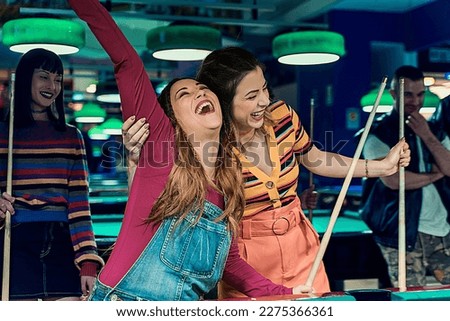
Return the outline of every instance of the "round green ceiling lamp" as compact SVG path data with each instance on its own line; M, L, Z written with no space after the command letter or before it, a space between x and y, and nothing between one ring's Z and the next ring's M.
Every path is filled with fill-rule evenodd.
M74 112L74 117L76 122L79 123L102 123L105 119L107 115L107 114L106 110L96 103L89 102L85 104L84 104L81 110L77 111Z
M50 50L60 55L77 53L85 44L85 30L84 26L77 22L53 18L23 18L8 21L4 24L2 33L3 35L3 44L9 47L12 51L24 53L33 48L42 48Z
M103 133L103 134L112 135L122 135L122 128L123 122L121 119L117 118L110 118L105 121L105 122L98 126L102 129Z
M373 88L368 93L361 97L360 102L362 108L364 112L371 112L378 94L379 88ZM388 89L386 89L382 94L377 109L377 113L384 113L392 110L393 99Z
M328 31L297 31L279 35L274 38L272 44L273 55L280 63L292 65L313 65L331 63L336 61L345 54L344 37L339 33Z
M421 113L429 115L429 114L433 114L440 102L439 97L435 94L426 89L423 106L420 110ZM385 90L382 95L376 112L380 113L391 112L394 102L389 90ZM377 88L371 90L361 98L360 103L362 108L364 112L371 112L378 92Z
M101 129L101 125L98 125L88 130L88 135L90 139L95 140L108 140L110 137L110 135L104 133L102 127Z
M187 25L170 25L152 29L147 32L147 47L155 58L163 60L176 61L191 61L202 60L212 51L221 47L221 34L219 30L211 27Z

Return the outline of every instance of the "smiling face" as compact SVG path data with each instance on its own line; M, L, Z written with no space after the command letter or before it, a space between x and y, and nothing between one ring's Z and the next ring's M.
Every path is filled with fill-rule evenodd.
M58 95L60 94L62 86L62 75L57 74L53 73L40 69L35 69L32 77L31 86L32 108L35 110L42 110L46 108L51 105Z
M270 103L269 94L267 84L262 69L258 67L253 71L249 72L242 80L237 87L233 102L232 108L233 120L240 132L247 132L261 127L264 123L264 112Z
M415 81L408 78L404 78L404 111L405 115L409 115L414 112L419 111L423 106L425 95L425 87L424 83L422 79ZM391 91L392 96L395 101L394 106L398 112L400 100L398 96L398 91Z
M192 79L181 79L173 84L170 90L170 99L174 114L178 122L188 137L194 133L201 136L219 132L222 125L222 114L220 104L216 95L204 85Z

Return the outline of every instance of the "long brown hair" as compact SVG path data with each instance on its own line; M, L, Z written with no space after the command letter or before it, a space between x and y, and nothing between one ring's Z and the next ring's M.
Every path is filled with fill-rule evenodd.
M177 156L165 188L155 203L146 222L155 221L161 221L166 218L178 215L181 220L191 211L198 211L197 221L202 215L207 189L212 187L217 189L225 197L225 208L223 213L217 220L226 220L231 231L235 233L238 228L238 223L242 216L245 203L240 163L232 151L232 145L236 139L236 131L231 123L224 119L220 133L220 143L215 168L214 183L209 180L203 167L199 161L194 149L187 137L175 118L170 99L170 89L174 83L182 79L178 78L171 81L165 88L158 99L161 106L175 127L175 137Z
M213 51L205 58L197 72L197 80L206 85L217 95L222 106L224 120L233 119L233 101L236 94L237 88L244 77L259 67L264 73L265 69L265 65L261 62L249 51L240 47L226 47ZM264 113L264 124L268 126L273 126L277 123L272 117L269 106ZM266 135L266 133L263 126L257 130Z

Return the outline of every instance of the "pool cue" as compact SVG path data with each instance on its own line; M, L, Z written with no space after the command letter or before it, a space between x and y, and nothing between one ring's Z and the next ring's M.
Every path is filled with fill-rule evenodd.
M2 301L9 301L10 270L10 254L11 232L11 215L9 211L6 211L5 223L4 228L4 252L3 257L2 290ZM9 126L8 149L7 172L7 183L6 192L12 196L12 173L13 161L12 157L13 153L13 141L14 119L14 95L15 77L15 73L11 73L11 78L10 105L9 118Z
M310 139L313 144L314 130L314 110L315 104L314 97L311 97L310 104ZM310 188L313 184L313 174L310 170L309 175L309 186ZM309 218L310 222L312 222L313 216L313 209L309 209Z
M332 231L342 206L342 205L356 166L361 154L363 146L368 135L371 126L383 92L387 82L387 77L384 77L381 84L372 110L370 114L355 152L348 172L346 176L342 187L331 215L329 223L320 243L319 249L305 284L307 286L312 287L312 285L325 252L327 246L331 237Z
M399 167L399 213L398 222L399 226L398 237L398 281L399 291L403 292L406 291L406 239L405 216L405 167ZM399 139L403 139L404 135L404 79L400 77L399 84Z

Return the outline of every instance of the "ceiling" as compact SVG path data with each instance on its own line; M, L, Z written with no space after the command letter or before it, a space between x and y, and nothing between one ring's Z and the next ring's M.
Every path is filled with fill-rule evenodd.
M154 27L181 20L210 25L220 29L223 35L223 45L237 45L245 47L257 52L270 52L271 41L274 35L283 31L313 28L318 29L327 29L327 13L331 10L354 10L396 12L406 12L436 0L279 0L115 0L104 2L127 37L139 52L145 52L145 35L148 30ZM0 1L0 26L6 21L23 16L32 16L53 15L78 20L67 4L65 0L53 0L11 1ZM109 66L107 56L86 26L86 46L78 53L68 58L72 65L84 65L99 68L103 66ZM0 44L0 68L10 68L15 65L19 55L11 52Z

